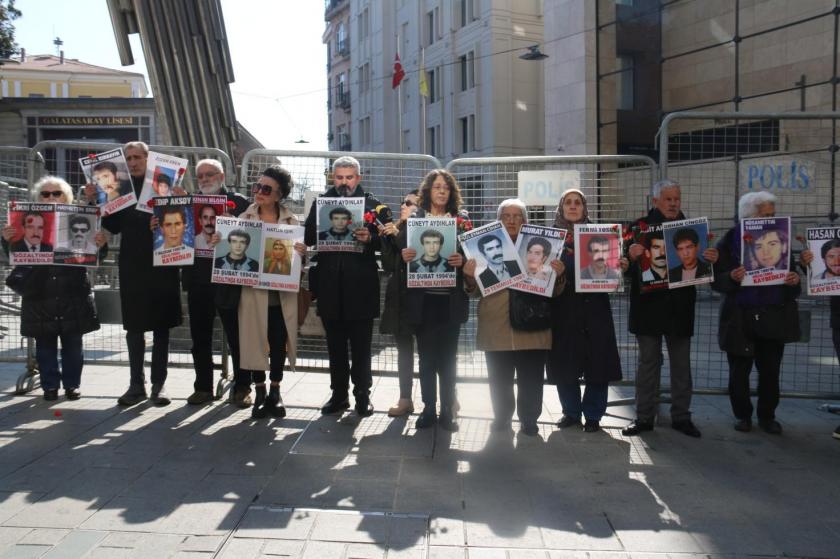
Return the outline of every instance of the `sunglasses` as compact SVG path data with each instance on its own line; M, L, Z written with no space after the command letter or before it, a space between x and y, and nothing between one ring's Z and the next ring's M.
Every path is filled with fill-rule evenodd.
M274 190L272 186L270 185L255 183L252 190L253 194L260 194L268 196L272 194Z
M63 191L59 190L60 191L41 191L39 195L43 198L48 198L50 197L59 198L64 194Z
M89 231L89 228L83 226L80 226L76 227L71 227L71 231L74 233L85 233Z

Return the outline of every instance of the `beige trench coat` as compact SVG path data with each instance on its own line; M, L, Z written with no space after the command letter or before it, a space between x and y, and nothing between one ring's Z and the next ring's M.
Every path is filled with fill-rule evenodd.
M267 334L268 324L268 291L249 287L242 287L238 312L240 351L240 368L250 370L269 370L269 347ZM286 347L289 364L293 371L295 365L298 324L298 293L280 291L279 295L284 321L288 335ZM299 225L299 221L288 208L281 206L277 223L293 225ZM252 204L238 218L261 221L256 204Z

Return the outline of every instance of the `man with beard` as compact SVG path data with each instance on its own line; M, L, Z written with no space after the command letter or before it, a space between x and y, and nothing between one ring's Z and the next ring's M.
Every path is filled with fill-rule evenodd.
M233 369L233 386L231 392L231 403L241 408L251 407L249 374L243 375L239 365L239 346L237 309L240 286L215 285L210 282L213 259L196 256L193 265L182 268L182 286L187 292L187 297L193 360L195 373L194 392L187 399L188 404L201 405L213 401L213 325L216 314L220 317L231 357ZM214 159L203 159L196 164L195 175L200 195L225 195L228 202L228 211L225 216L237 217L249 207L247 198L226 188L224 168L220 162ZM205 205L199 212L201 233L196 236L195 249L213 247L205 244L216 231L215 224L216 212L213 206Z
M649 260L649 265L648 269L643 271L641 277L644 283L656 282L666 280L668 275L666 252L666 243L660 231L659 233L651 234L642 239L641 243L645 248L644 255Z
M420 240L424 251L422 256L418 259L410 263L409 268L411 273L422 273L453 272L454 268L439 254L444 241L444 235L439 231L430 229L423 232L420 236Z
M317 266L310 268L309 284L318 303L318 312L325 327L330 366L331 396L320 412L326 415L339 413L349 408L349 380L353 380L356 412L363 417L370 416L374 410L370 402L371 374L371 347L373 320L379 316L379 282L376 252L381 247L377 231L372 225L364 224L352 231L352 237L363 246L363 252L322 252L317 255ZM342 156L333 162L333 187L320 196L332 198L341 197L365 199L365 211L374 211L381 203L359 185L361 178L359 162L354 157ZM305 243L310 246L316 245L319 236L316 225L317 204L312 204L305 226ZM352 369L348 352L348 343L352 357Z
M824 272L820 274L819 279L828 279L840 277L840 239L834 239L824 243L821 248L821 256L824 262L825 268Z
M690 344L693 333L696 290L693 285L678 289L661 289L643 293L641 287L642 272L639 263L646 249L642 244L632 243L627 252L631 263L628 272L631 278L631 289L629 319L629 331L636 335L639 348L638 368L635 380L636 390L636 419L621 431L626 437L653 430L658 410L659 388L662 362L662 338L666 341L670 359L671 427L690 437L700 437L701 433L691 420L690 404L692 393L690 358ZM655 225L686 218L681 211L681 189L678 183L665 179L652 186L653 207L646 216L635 221L629 228L642 230L647 225ZM703 259L712 264L718 260L718 249L708 248L703 253Z
M501 239L494 235L488 235L479 239L476 246L483 256L487 263L486 269L479 274L479 278L483 287L486 288L513 277L521 273L518 263L514 260L508 261L504 261L503 246Z
M610 241L608 237L592 236L587 243L587 249L591 260L589 266L581 271L581 279L590 280L597 279L618 280L620 277L617 271L608 267L607 261L610 254Z
M24 235L21 239L11 244L10 249L11 252L52 252L53 248L51 244L42 242L45 228L45 219L41 213L32 211L25 214L22 219Z
M338 207L333 209L329 213L329 217L331 226L328 230L322 231L318 234L318 241L353 241L352 231L348 228L352 218L352 214L346 207Z

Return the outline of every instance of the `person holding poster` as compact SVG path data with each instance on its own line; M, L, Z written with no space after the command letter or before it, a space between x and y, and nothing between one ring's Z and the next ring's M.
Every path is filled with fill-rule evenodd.
M63 385L68 401L81 398L80 383L83 366L82 335L100 329L86 268L79 266L48 266L35 266L27 278L27 284L21 306L20 335L35 338L37 364L45 401L57 400L59 387ZM63 179L46 175L33 186L33 200L57 204L71 204L73 200L72 189ZM16 228L10 225L3 228L2 235L3 247L8 254L10 241L16 233ZM106 236L100 232L95 237L95 242L103 258L107 252ZM58 342L60 338L61 344L61 368L58 359Z
M456 379L457 349L461 326L468 319L468 300L464 290L462 269L464 257L457 249L448 254L439 254L444 244L444 235L432 226L437 218L446 218L450 223L454 220L456 229L459 221L465 229L470 219L463 208L460 187L452 174L442 169L436 169L426 174L420 187L419 207L412 219L427 220L429 228L422 231L419 237L424 252L418 259L418 250L408 246L408 230L413 227L409 219L409 227L402 226L397 237L397 241L404 266L408 265L410 274L421 269L433 269L443 272L455 271L455 285L450 287L430 287L406 289L406 319L415 329L417 341L421 393L424 409L415 423L417 429L429 428L437 424L444 430L452 432L459 430L456 420ZM438 378L440 386L440 414L437 413L438 393Z
M372 219L352 231L352 237L360 244L361 252L318 252L316 268L310 268L309 284L318 305L318 311L326 332L331 378L331 397L321 409L323 415L340 413L349 408L348 394L350 379L354 381L355 411L364 418L374 413L370 400L370 389L372 385L371 362L371 349L373 320L379 316L379 282L376 252L380 247L378 232L373 223L381 202L362 188L359 162L349 155L335 159L332 166L334 186L318 198L334 198L363 199L365 214ZM313 203L305 223L305 242L309 247L318 244L317 216L318 203ZM348 352L348 343L352 356L352 369Z
M164 388L168 372L169 330L182 322L178 268L173 266L153 266L153 234L150 226L152 214L138 209L136 205L102 218L102 227L114 234L120 234L119 267L121 311L126 337L129 361L130 381L127 390L118 400L120 406L134 406L147 398L144 368L145 342L144 332L153 331L151 375L151 402L157 406L165 406L171 402ZM138 141L125 144L124 151L135 195L138 199L145 180L148 152L148 145ZM95 188L88 184L84 191L90 201L95 195Z
M216 216L236 217L242 214L249 205L247 198L226 188L224 166L216 159L203 159L196 164L195 172L199 193L194 196L194 202L201 205L198 215L196 242L196 253L193 265L182 268L181 277L183 289L187 291L187 301L193 362L195 374L194 391L187 399L187 404L202 405L213 401L213 339L214 319L217 313L221 321L230 353L233 372L233 386L231 390L231 403L242 409L251 407L250 387L251 381L249 373L243 374L239 362L239 332L237 312L240 289L236 286L214 284L210 281L213 262L213 251L212 238L216 230ZM217 205L214 200L220 196L222 205Z
M694 330L694 320L696 289L693 285L677 289L644 290L641 263L647 246L632 240L626 250L630 263L627 274L630 280L629 331L636 335L639 350L638 365L635 381L636 419L621 431L626 436L634 436L653 429L658 410L658 402L662 362L662 339L666 343L670 360L671 427L690 437L700 437L701 433L692 421L690 407L693 387L691 378L690 345ZM647 215L630 224L629 230L646 231L655 225L657 229L664 223L685 219L681 209L681 185L665 178L652 186L652 206ZM718 258L718 249L708 248L702 254L704 261L714 264Z
M597 432L600 428L600 421L606 411L608 398L608 383L621 380L622 374L609 295L605 293L577 292L573 283L565 279L574 277L574 240L567 237L558 272L558 283L565 283L565 288L551 303L552 344L547 363L548 382L555 383L564 414L557 424L559 428L581 427L581 417L585 418L584 431ZM568 189L562 194L555 214L554 227L567 230L572 236L575 224L590 223L585 195L579 189ZM585 380L585 389L581 398L580 378ZM622 264L627 267L626 258Z
M504 289L480 298L478 306L478 329L476 341L477 349L485 351L491 399L494 415L492 426L493 431L510 431L512 418L515 411L518 415L523 433L528 436L537 436L539 431L537 422L542 411L544 368L548 351L551 347L551 329L526 330L516 329L510 323L510 304L511 290ZM520 199L505 199L498 207L497 218L503 225L506 234L515 242L522 224L527 223L527 208ZM477 291L476 273L477 261L471 257L464 265L465 288L469 294ZM558 274L562 271L559 261L554 260L551 265ZM514 378L516 379L517 390L514 396Z
M736 422L733 428L746 433L752 429L753 406L750 399L750 375L754 363L758 373L758 397L756 410L759 427L769 434L781 434L783 428L774 416L779 400L780 369L785 344L797 341L800 336L797 300L801 290L799 275L793 271L786 272L783 285L743 286L747 270L741 261L743 239L740 226L736 225L716 244L721 256L715 271L714 289L724 295L719 315L719 329L718 338L720 349L726 352L729 365L729 396ZM738 216L740 220L755 218L771 218L775 216L776 197L768 191L748 192L739 199ZM775 265L777 256L761 256L765 261L760 265ZM771 249L779 255L787 250L780 247Z

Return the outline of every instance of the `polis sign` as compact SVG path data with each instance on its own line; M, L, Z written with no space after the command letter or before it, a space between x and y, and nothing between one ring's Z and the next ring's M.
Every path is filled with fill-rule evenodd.
M580 172L576 170L545 170L541 171L518 171L518 197L528 206L556 206L562 193L569 188L580 189Z
M771 191L808 191L815 183L815 162L792 157L780 157L778 158L765 158L758 160L744 160L740 163L741 171L741 186L748 191L764 190Z

